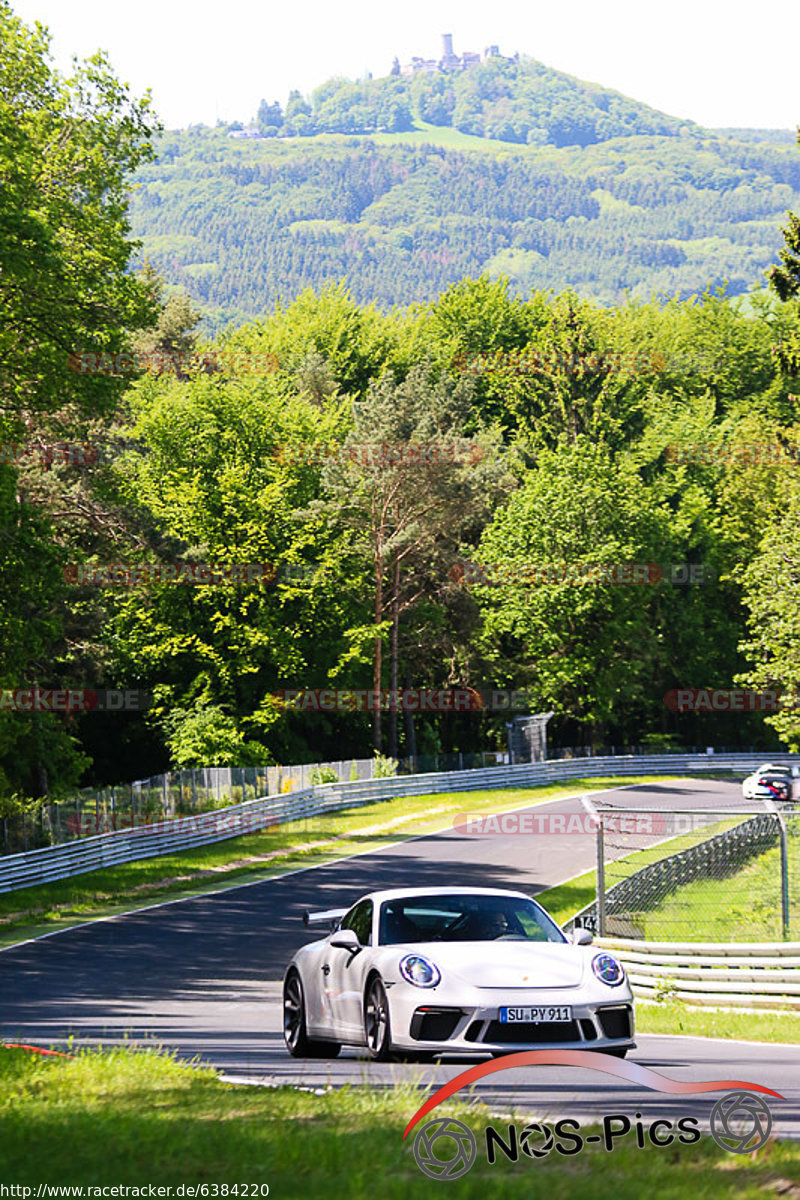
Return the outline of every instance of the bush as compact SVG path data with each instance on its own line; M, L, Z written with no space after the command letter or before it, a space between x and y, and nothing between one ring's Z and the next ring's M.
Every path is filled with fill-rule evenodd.
M326 766L317 766L312 769L310 780L312 786L329 783L334 783L338 782L338 775L336 771L333 767L325 765Z
M391 777L397 775L398 764L398 760L384 756L376 751L373 766L373 778L378 778Z

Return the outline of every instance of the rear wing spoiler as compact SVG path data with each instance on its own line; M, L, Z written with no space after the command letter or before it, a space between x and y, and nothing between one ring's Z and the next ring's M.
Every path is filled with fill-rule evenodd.
M313 925L327 923L332 931L338 923L346 914L349 910L345 908L314 912L306 910L303 913L303 922L306 927Z

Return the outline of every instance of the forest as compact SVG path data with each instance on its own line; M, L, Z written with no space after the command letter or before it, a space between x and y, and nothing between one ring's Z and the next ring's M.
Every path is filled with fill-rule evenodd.
M415 73L409 77L401 75L397 59L389 76L356 81L333 77L315 89L309 101L293 89L284 110L278 102L261 101L256 124L265 137L288 136L307 137L322 133L354 134L410 131L416 117L435 126L450 127L466 134L528 145L582 146L636 134L674 136L697 127L691 122L682 122L606 88L571 77L529 57L497 55L464 70Z
M545 158L485 156L481 173L467 154L426 147L257 145L258 155L215 130L163 135L147 102L130 97L100 57L71 83L53 70L42 31L28 29L0 3L0 167L7 183L0 200L0 798L56 796L86 782L123 782L175 765L258 764L503 747L508 713L484 705L411 713L391 707L288 705L286 695L432 689L524 692L530 711L552 711L551 743L800 747L800 219L774 220L800 188L798 150L666 132L650 139L653 169L638 172L611 140L592 147L535 150ZM611 271L604 244L641 279L639 213L662 237L641 239L641 257L702 237L742 264L742 287L772 267L769 288L740 298L714 285L663 300L632 293L611 303L582 295L557 257ZM779 710L679 711L674 694L707 689L778 693ZM553 266L545 284L521 283L507 239ZM95 696L94 704L30 705L31 694ZM480 256L487 243L510 258L496 274ZM120 709L95 697L130 693L148 702ZM132 236L150 221L144 265ZM432 266L444 230L454 257ZM191 274L213 245L223 257ZM686 271L688 261L655 263L658 271ZM250 319L213 325L222 309Z
M200 128L164 133L157 143L158 159L137 168L131 199L132 231L143 243L138 261L150 260L172 286L182 288L203 310L207 334L257 316L309 287L320 290L343 281L359 304L374 303L383 311L429 301L466 275L506 276L513 294L570 287L584 298L606 305L632 299L687 298L724 285L732 297L763 287L765 267L775 260L787 211L800 208L800 158L792 144L742 141L697 130L683 135L630 134L587 146L514 147L428 126L411 134L250 140L231 139L225 129Z

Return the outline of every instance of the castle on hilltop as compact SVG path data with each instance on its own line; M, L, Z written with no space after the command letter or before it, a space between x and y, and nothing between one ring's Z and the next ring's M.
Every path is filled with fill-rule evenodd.
M434 73L440 71L450 72L462 70L492 58L504 58L499 53L498 45L493 45L486 48L482 56L478 53L466 51L458 56L453 49L453 37L451 33L442 34L443 50L442 57L438 60L412 57L411 62L400 67L400 73L407 76L411 76L419 72Z

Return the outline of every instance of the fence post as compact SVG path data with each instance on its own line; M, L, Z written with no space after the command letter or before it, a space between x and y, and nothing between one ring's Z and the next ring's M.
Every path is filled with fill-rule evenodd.
M597 927L598 936L603 937L605 933L606 922L605 899L604 839L603 824L603 815L598 809L589 796L582 796L581 802L586 812L592 816L596 822L596 893Z
M598 935L604 938L606 929L605 892L604 842L603 817L600 813L597 832L596 855L596 888L598 923Z
M785 822L782 817L780 821L781 839L781 862L782 884L782 920L783 940L788 942L790 935L790 917L789 894L788 865L788 846L787 831Z
M781 861L781 905L782 927L782 939L788 942L790 934L789 883L788 878L788 843L786 823L782 814L771 799L765 798L764 802L767 809L773 813L777 819L779 826Z
M782 937L784 941L789 941L790 931L789 884L788 877L788 842L786 824L782 815L776 810L779 824L780 836L781 866L781 900L782 922Z

